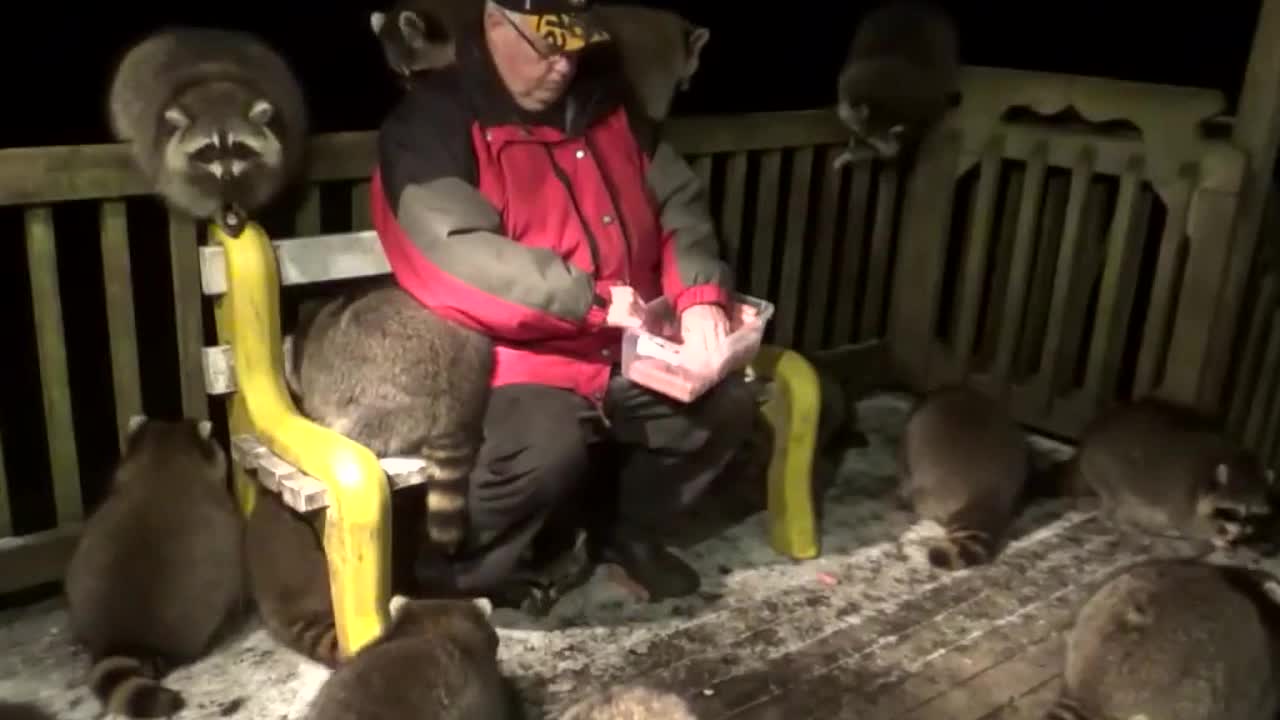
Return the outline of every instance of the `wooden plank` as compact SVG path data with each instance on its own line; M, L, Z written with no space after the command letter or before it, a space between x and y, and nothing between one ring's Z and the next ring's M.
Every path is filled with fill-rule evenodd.
M1275 309L1280 280L1275 273L1267 273L1262 279L1247 334L1228 412L1227 431L1238 436L1243 430L1249 410L1258 400L1257 390L1266 379L1259 376L1270 318Z
M1086 200L1093 174L1095 153L1090 149L1082 149L1072 170L1062 236L1059 246L1045 340L1040 359L1040 365L1034 385L1034 404L1048 411L1051 399L1059 388L1065 373L1063 362L1066 349L1063 341L1068 305L1071 299L1072 281L1078 268L1077 259L1080 249L1084 221Z
M199 287L200 275L198 223L170 209L169 216L169 237L172 285L174 297L177 349L179 365L181 397L184 416L197 419L207 419L209 415L208 400L203 391L203 370L201 366L201 349L204 340L201 296Z
M319 185L313 184L307 188L302 202L296 213L294 220L295 225L294 230L296 236L313 236L322 233L322 224L321 189Z
M663 129L663 138L682 154L697 155L756 150L779 150L788 148L847 142L848 132L832 109L824 108L819 110L811 110L723 115L678 116L667 119Z
M311 512L329 505L327 490L321 482L303 473L295 467L274 454L255 437L248 435L241 435L232 439L232 459L245 469L252 471L264 488L279 495L286 505L300 512ZM381 458L380 462L391 486L392 491L425 483L427 479L424 460L414 458Z
M992 374L997 380L1011 382L1015 351L1022 333L1022 325L1030 287L1032 263L1036 248L1036 232L1041 202L1044 195L1047 166L1047 145L1043 144L1029 158L1021 192L1007 294L1003 303L1000 331Z
M360 231L372 228L370 186L370 182L360 182L353 185L351 192L351 226L353 231Z
M710 155L702 155L693 159L690 163L691 168L699 180L707 197L710 199L712 183L713 163L714 157Z
M757 297L766 298L771 297L770 278L777 232L777 214L781 181L782 153L776 149L762 153L757 185L755 227L752 243L752 255L748 293Z
M139 360L126 208L124 201L108 201L101 204L100 213L100 238L102 254L106 309L109 338L118 448L123 449L129 417L143 413Z
M802 338L802 347L810 352L823 348L828 322L827 310L835 252L835 244L842 174L831 169L835 158L841 150L840 146L825 146L817 161L820 185L816 226L814 230L814 245L808 284L807 311ZM853 283L853 278L845 278L845 283Z
M867 217L871 210L869 205L872 170L869 163L857 163L843 173L848 179L846 185L848 190L844 199L846 211L845 230L840 254L841 262L836 276L837 294L835 305L829 325L827 342L832 345L842 345L853 341L857 327L856 316L859 305L859 294L868 295L857 285L867 241Z
M746 191L746 180L749 157L746 152L735 152L727 157L723 198L720 210L720 220L719 224L725 260L736 272L739 266L739 257L743 236L744 215Z
M793 153L789 193L786 209L786 227L782 251L780 284L776 297L776 308L773 320L775 344L785 347L793 347L796 343L798 332L798 314L801 304L804 264L808 243L807 222L810 215L810 190L814 156L813 148L800 148Z
M1252 399L1242 435L1243 442L1249 447L1261 448L1263 427L1268 409L1272 404L1280 404L1280 360L1280 309L1270 309L1266 316L1268 321L1269 330L1259 376L1259 384Z
M276 255L281 285L286 287L338 280L386 275L391 271L377 235L372 229L358 232L340 233L274 240L272 244ZM210 296L222 295L227 291L225 255L221 246L206 245L199 248L200 281L203 294Z
M979 169L979 177L965 244L965 251L959 286L958 301L952 320L954 333L952 347L953 358L964 372L969 369L975 349L982 302L982 294L990 261L996 201L1002 162L1002 136L992 137L984 151Z
M1178 259L1186 242L1186 230L1192 192L1195 180L1189 173L1164 189L1158 187L1167 206L1165 225L1160 240L1160 246L1140 348L1134 385L1134 396L1141 396L1154 390L1162 375L1173 319L1171 315L1176 299L1174 292L1177 276L1183 269Z
M15 537L0 537L0 594L8 593L62 580L67 565L75 548L83 526L77 522L51 530Z
M1129 168L1122 177L1107 240L1106 257L1099 292L1099 297L1085 380L1085 390L1090 404L1096 407L1114 397L1120 364L1138 280L1138 269L1145 238L1134 232L1140 225L1140 211L1143 207L1140 180L1143 163L1142 155L1131 159Z
M70 389L58 275L53 216L50 207L29 208L24 214L26 247L28 259L44 415L57 519L59 526L80 520L84 512L70 394Z
M862 311L856 341L866 341L883 335L882 317L886 299L886 290L891 280L889 263L896 218L895 209L901 178L895 166L883 167L878 176L874 222L867 257L866 286L863 294Z

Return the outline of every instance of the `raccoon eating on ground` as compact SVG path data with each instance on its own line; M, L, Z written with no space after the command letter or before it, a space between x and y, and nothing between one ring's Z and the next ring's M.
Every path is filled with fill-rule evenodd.
M408 599L397 595L391 602L392 619L384 633L337 669L320 689L308 715L311 720L383 720L417 718L444 720L513 720L518 717L518 699L497 666L499 637L487 619L492 607L487 600Z
M1243 540L1267 522L1272 512L1273 470L1265 469L1255 454L1229 440L1212 422L1190 409L1152 396L1107 410L1084 429L1076 454L1054 468L1057 483L1067 495L1098 495L1102 515L1118 528L1156 535L1175 535L1226 547Z
M301 175L308 134L308 116L303 93L289 66L270 46L246 32L207 28L181 27L162 30L141 41L126 53L114 72L109 95L109 120L114 137L128 144L133 160L152 188L172 207L199 220L214 220L232 235L238 235L250 215L265 207Z
M959 96L959 60L957 35L951 19L939 6L923 0L892 0L871 11L859 24L837 81L837 115L851 132L849 147L835 159L835 168L874 157L908 163L918 144L948 108L957 103Z
M215 438L209 421L149 419L139 416L129 422L126 444L105 500L90 516L66 570L64 586L73 637L87 649L93 662L89 684L108 712L137 717L171 716L185 705L180 694L158 682L168 668L193 661L207 652L225 629L248 609L243 584L243 521L227 485L227 457Z
M577 702L561 715L559 720L698 720L689 705L678 695L641 684L629 683L616 686Z
M677 93L687 89L700 64L701 53L709 38L709 30L690 22L676 12L639 5L601 5L592 12L613 39L608 51L614 53L639 102L651 119L659 121L665 118ZM453 64L456 57L456 38L468 23L479 24L486 0L401 0L388 10L371 14L371 27L380 44L389 67L407 84L415 73L436 70Z
M290 509L274 493L259 491L247 523L245 548L250 589L265 627L279 642L309 658L333 668L340 662L326 556L319 535L306 517Z
M484 335L439 317L390 280L380 280L361 289L304 304L286 363L288 382L303 413L316 422L367 447L380 458L403 456L421 457L426 463L427 505L426 527L429 538L447 553L457 549L466 529L468 481L481 443L492 368L492 341Z
M1258 571L1181 559L1144 561L1115 574L1081 607L1067 641L1062 693L1044 717L1048 720L1107 720L1111 718L1176 718L1180 720L1273 720L1280 706L1277 696L1277 639L1274 615L1276 607L1262 586L1275 580Z
M957 569L988 562L994 554L996 544L1012 522L1031 472L1031 452L1024 434L999 402L972 388L961 385L938 389L928 394L911 413L906 424L899 451L901 474L899 494L922 517L938 522L946 529L946 537L928 548L928 561L938 568Z

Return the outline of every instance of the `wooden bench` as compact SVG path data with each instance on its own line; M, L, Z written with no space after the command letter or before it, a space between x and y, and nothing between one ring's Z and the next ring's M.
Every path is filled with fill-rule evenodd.
M380 634L385 622L390 590L390 492L424 480L405 459L378 459L369 449L300 415L285 387L279 295L281 287L385 275L390 271L375 232L369 231L270 240L261 227L253 223L236 239L213 227L210 244L200 249L203 294L213 297L220 345L204 349L205 382L210 394L229 396L228 417L238 496L248 512L260 487L280 495L287 505L302 513L325 509L323 534L339 642L345 654L353 653ZM770 542L779 552L797 560L815 557L819 550L811 486L811 474L820 402L817 375L812 366L796 352L765 344L751 365L757 375L773 380L774 393L763 408L776 437L767 473Z

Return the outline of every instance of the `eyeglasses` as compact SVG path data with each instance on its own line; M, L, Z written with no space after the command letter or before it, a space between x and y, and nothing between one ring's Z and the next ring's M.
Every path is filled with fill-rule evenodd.
M533 51L539 58L545 61L550 62L567 54L565 51L547 49L546 51L538 45L533 38L530 37L519 24L504 11L501 11L501 15L511 27Z

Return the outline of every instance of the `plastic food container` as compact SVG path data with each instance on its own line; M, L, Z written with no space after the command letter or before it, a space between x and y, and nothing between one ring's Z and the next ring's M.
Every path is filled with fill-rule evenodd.
M644 328L627 328L622 343L621 372L632 382L683 402L690 402L732 372L745 368L760 347L764 330L774 311L774 306L767 301L736 293L730 317L731 329L721 352L709 358L702 354L683 353L679 322L666 298L662 296L646 305Z

